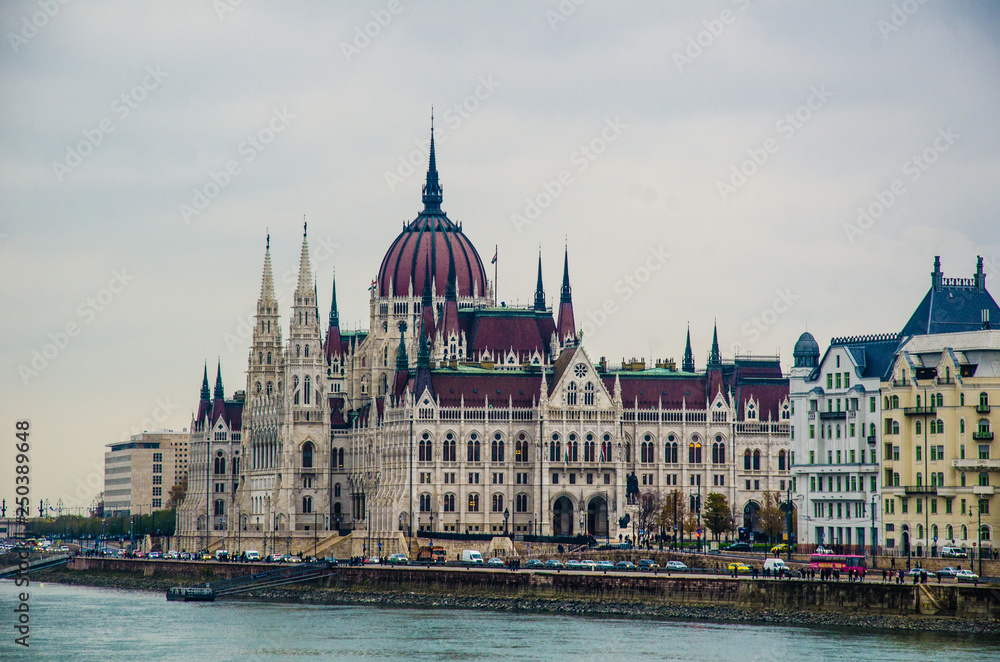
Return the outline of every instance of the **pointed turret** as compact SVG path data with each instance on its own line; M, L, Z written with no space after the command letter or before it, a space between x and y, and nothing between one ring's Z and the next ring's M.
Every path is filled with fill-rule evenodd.
M456 358L450 354L450 339L454 338L458 339L461 334L458 321L457 286L454 257L450 254L449 263L448 280L445 299L444 311L439 324L439 330L448 358Z
M541 253L539 250L537 278L534 305L535 312L545 312L545 298L542 275L542 264Z
M433 111L431 117L431 133L429 153L429 165L426 178L426 182L422 190L423 194L424 212L427 213L441 212L441 203L443 199L443 193L442 188L439 183L435 152L433 118Z
M307 237L307 225L305 221L303 224L303 239L300 256L300 266L298 282L296 290L296 296L305 296L309 295L309 286L313 281L310 264Z
M710 356L709 359L709 368L718 368L721 364L721 355L718 342L717 329L717 322L713 326L713 338Z
M336 285L336 277L334 272L333 281L331 307L329 317L328 328L324 347L327 364L331 365L334 357L338 356L342 353L341 346L341 339L339 325L339 316L337 304Z
M207 376L207 360L204 369L203 382L201 390L200 399L203 403L211 400L211 393L209 388L209 384Z
M224 399L224 391L222 379L221 374L221 359L218 364L217 376L214 389L214 399Z
M560 306L558 316L557 329L559 340L564 343L575 338L576 334L575 324L568 270L568 248L567 246L564 258L564 270L560 298Z
M425 264L425 271L424 284L421 301L421 336L425 338L431 335L435 329L434 308L429 262L428 260Z
M682 366L682 371L692 373L695 371L695 364L691 345L690 328L689 325L687 331L686 346Z
M265 256L262 279L261 292L259 302L263 304L274 304L276 307L276 298L274 288L273 276L269 248L269 233L266 240L266 247ZM258 309L258 313L265 312Z
M422 328L420 335L420 341L417 362L418 368L429 368L430 364L430 349L427 340L428 334L426 329Z
M405 322L399 322L400 340L396 360L396 368L397 372L400 372L408 370L409 364L406 350L404 334L407 327Z

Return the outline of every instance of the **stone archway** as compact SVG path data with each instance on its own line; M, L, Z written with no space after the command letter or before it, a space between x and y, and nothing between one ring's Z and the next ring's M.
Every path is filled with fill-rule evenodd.
M604 538L608 537L608 515L607 502L603 495L599 495L592 498L588 504L587 515L587 534L600 538Z
M757 502L750 500L744 508L743 527L745 530L749 540L753 542L753 535L759 528L760 512L761 506Z
M572 501L569 497L564 495L558 498L553 505L552 512L553 535L560 536L573 536L573 505Z

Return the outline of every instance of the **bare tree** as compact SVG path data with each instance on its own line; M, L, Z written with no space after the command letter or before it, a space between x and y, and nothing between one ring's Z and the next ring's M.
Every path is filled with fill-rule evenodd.
M687 510L682 493L677 488L666 494L663 500L663 505L658 520L658 524L670 535L674 535L679 532Z
M763 505L759 513L761 530L768 535L769 541L773 541L785 529L785 515L780 506L780 492L765 491L763 494Z
M639 509L637 515L637 524L644 536L649 537L651 529L657 525L657 521L662 511L663 505L663 495L658 491L654 490L650 490L641 494L639 500Z
M168 499L165 508L168 509L172 509L180 505L186 495L188 481L185 477L181 483L173 485L168 494Z

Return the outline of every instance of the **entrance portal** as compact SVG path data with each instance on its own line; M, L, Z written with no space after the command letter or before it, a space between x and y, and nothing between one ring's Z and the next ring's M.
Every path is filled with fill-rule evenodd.
M596 496L588 503L587 520L587 533L596 537L602 537L606 538L608 535L608 517L607 502L603 496Z
M563 495L554 503L552 512L553 524L553 535L560 536L573 536L573 504L569 497Z

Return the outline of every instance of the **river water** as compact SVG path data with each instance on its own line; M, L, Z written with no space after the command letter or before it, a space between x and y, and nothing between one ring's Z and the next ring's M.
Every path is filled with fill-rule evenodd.
M177 660L185 662L239 660L602 660L737 660L741 662L807 660L811 662L870 660L881 662L923 660L1000 661L1000 640L985 637L920 633L859 632L842 629L675 622L551 615L517 614L469 610L425 610L354 606L311 606L255 602L167 603L163 594L36 583L30 587L30 649L14 645L13 616L17 592L12 581L1 581L0 592L0 660Z

